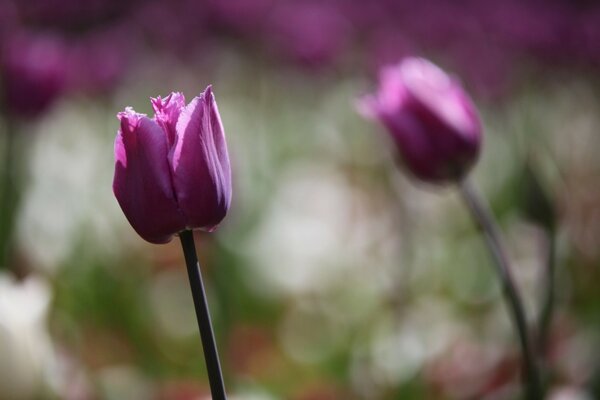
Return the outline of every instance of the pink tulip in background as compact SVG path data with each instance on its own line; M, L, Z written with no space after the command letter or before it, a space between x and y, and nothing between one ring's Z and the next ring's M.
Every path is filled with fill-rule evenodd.
M224 131L211 86L185 106L184 94L172 93L164 99L160 97L151 100L155 115L152 119L129 108L117 115L122 123L115 142L115 168L113 191L127 219L140 236L151 243L166 243L178 232L187 229L213 230L225 216L229 208L231 197L231 172Z
M454 183L459 190L465 205L482 234L488 247L498 279L502 282L503 292L521 348L523 375L523 389L528 400L542 399L543 390L533 342L530 337L522 296L513 278L509 258L499 232L498 224L486 203L478 194L467 178L467 174L477 160L482 140L482 126L474 104L458 82L432 63L422 58L408 57L396 65L384 68L380 77L380 86L376 95L365 97L359 105L359 110L369 117L377 119L387 128L405 164L414 176L424 181L433 183L446 182ZM554 282L550 279L549 287Z
M38 116L47 110L58 99L65 89L68 69L66 44L58 37L46 35L21 33L11 36L0 53L0 82L4 83L3 93L4 103L10 113L22 117L29 118Z
M360 107L365 115L379 120L386 127L398 149L404 162L413 175L425 181L436 182L457 180L462 179L477 159L482 139L481 124L475 106L460 84L431 62L420 58L408 57L396 65L387 67L382 70L377 94L362 99Z

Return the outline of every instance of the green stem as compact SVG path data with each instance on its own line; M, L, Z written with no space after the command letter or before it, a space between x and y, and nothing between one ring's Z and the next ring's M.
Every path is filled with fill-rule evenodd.
M509 261L501 241L497 227L491 213L469 183L465 180L459 184L461 195L475 222L483 233L486 243L494 261L497 273L501 281L504 295L507 302L520 343L524 367L524 376L527 388L527 400L542 400L542 391L540 378L535 356L531 345L526 322L523 304L511 273Z
M545 285L544 286L546 291L544 294L545 297L539 319L538 328L538 336L537 341L539 354L543 357L547 348L548 338L554 310L555 300L556 250L556 236L554 229L550 228L548 231L548 254L546 262L546 268L544 272Z
M12 132L14 127L10 120L6 118L6 128L4 134L4 160L1 179L0 200L0 268L10 268L10 260L17 204L18 202L18 187L17 182L18 176L17 169L18 157L16 153L18 150L16 132Z
M199 264L196 253L192 230L186 230L179 233L184 254L199 328L207 369L212 398L214 400L227 400L216 344L209 311Z

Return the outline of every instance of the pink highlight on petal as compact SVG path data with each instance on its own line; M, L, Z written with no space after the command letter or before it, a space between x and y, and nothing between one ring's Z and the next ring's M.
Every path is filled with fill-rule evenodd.
M476 112L474 106L454 80L436 65L422 58L411 58L400 64L400 74L404 83L413 96L420 101L447 123L453 126L459 134L470 132L479 129L478 120L475 116Z
M137 129L140 119L146 115L137 113L130 107L126 107L125 111L117 113L117 117L120 121L121 128L118 131L115 146L115 154L116 162L126 169L127 166L127 158L125 148L123 141L123 132L129 135Z
M185 98L183 94L179 92L173 92L163 99L159 96L155 98L151 98L151 102L155 115L154 119L156 120L166 133L168 142L170 147L174 145L176 134L176 125L180 114L185 105Z

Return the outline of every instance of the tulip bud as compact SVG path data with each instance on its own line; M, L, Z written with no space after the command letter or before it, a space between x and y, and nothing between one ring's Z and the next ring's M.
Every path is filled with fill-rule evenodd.
M378 92L374 95L365 97L359 105L360 111L367 116L378 120L387 128L405 164L412 174L421 180L436 183L447 181L457 181L463 178L477 159L482 139L482 128L475 106L460 84L435 65L424 59L411 57L403 59L398 65L386 67L381 72Z
M212 90L210 86L186 106L183 94L173 93L163 99L159 97L151 100L156 116L152 119L129 108L118 114L121 124L115 143L115 171L113 183L113 191L127 219L140 236L151 243L168 243L174 234L186 229L201 229L211 231L220 223L229 209L231 197L231 172L224 131Z

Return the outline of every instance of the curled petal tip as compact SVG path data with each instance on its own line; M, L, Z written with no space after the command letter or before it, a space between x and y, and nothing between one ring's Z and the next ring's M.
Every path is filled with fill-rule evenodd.
M207 101L214 102L215 100L214 92L213 91L212 86L213 85L209 84L204 91L200 95L200 97L205 99Z
M159 96L152 98L154 97L150 97L151 104L153 108L156 112L156 110L162 108L163 102L163 101L160 95Z
M127 106L124 111L121 111L116 114L117 118L120 120L129 115L135 113L132 107Z
M121 130L127 132L133 131L139 124L141 119L145 118L147 116L144 114L138 113L131 107L127 107L124 111L118 113L117 116L121 123Z
M154 111L157 116L163 116L168 119L171 118L173 113L178 114L181 109L185 107L185 99L184 95L180 92L172 92L167 96L163 99L160 95L155 98L150 98L151 103Z

